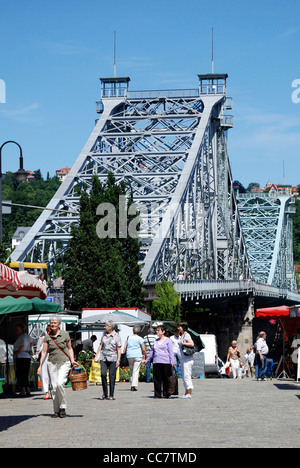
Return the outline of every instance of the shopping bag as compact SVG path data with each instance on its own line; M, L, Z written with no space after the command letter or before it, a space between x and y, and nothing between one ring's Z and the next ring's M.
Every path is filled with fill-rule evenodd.
M178 395L178 377L176 373L173 373L173 375L169 376L168 381L168 395Z

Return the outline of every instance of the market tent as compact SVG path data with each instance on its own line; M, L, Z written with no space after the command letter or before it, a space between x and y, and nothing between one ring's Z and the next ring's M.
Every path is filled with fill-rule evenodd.
M104 325L107 321L111 320L117 324L124 324L135 323L133 324L140 323L144 323L144 320L138 318L126 313L120 312L116 310L117 311L106 313L108 314L100 314L84 318L79 321L81 325L99 325L103 324Z
M293 307L283 306L278 307L274 307L261 309L257 309L256 314L257 319L275 320L278 322L283 333L282 356L277 367L276 374L277 378L285 377L291 377L290 370L286 360L286 346L292 346L292 339L297 335L297 331L300 327L300 317L290 317L290 309ZM282 371L279 376L278 375L280 371Z
M39 297L44 300L47 296L47 288L35 275L29 274L26 270L18 272L0 262L0 297L4 297L9 296L18 297L25 296L29 298L35 297Z
M277 320L281 327L285 335L287 335L291 337L297 334L297 331L300 327L300 316L294 317L290 317L290 310L294 307L283 306L278 307L266 308L261 309L257 309L256 314L256 319L270 319Z
M274 307L259 309L256 310L256 318L267 319L269 318L272 319L280 318L285 317L289 317L290 312L290 308L287 306L281 306L277 307Z
M20 286L21 282L16 271L15 272L12 268L8 267L2 263L0 263L0 287L4 287L7 285L11 285L14 287Z
M7 296L0 299L0 316L2 316L1 323L4 318L6 326L4 332L4 340L6 344L6 384L9 385L9 371L8 348L8 315L15 314L24 314L28 315L32 312L47 313L57 313L61 311L61 305L53 303L36 297L32 299L29 299L25 297L17 297Z
M17 273L20 281L20 285L18 286L17 291L22 295L30 298L34 295L44 300L47 296L47 289L46 285L41 282L35 275L30 274L26 271L20 271Z
M61 305L44 300L37 297L30 299L24 297L20 297L16 298L11 296L7 296L0 299L0 315L4 315L8 314L30 312L51 313L56 313L61 311Z

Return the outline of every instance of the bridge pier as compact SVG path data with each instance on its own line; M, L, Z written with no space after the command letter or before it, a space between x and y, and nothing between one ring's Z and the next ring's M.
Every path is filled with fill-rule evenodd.
M221 306L213 307L207 312L201 312L199 313L190 311L186 312L186 318L193 329L202 334L208 333L216 335L217 340L219 357L225 361L228 350L233 340L237 340L241 356L245 355L248 348L252 346L255 341L255 337L253 333L253 320L255 317L255 300L253 296L248 296L237 302L229 302Z
M244 304L247 306L246 309L242 310L242 313L245 313L244 317L245 318L241 317L241 323L240 321L241 328L237 336L237 340L240 351L243 357L246 353L248 348L252 346L256 338L253 335L253 320L255 316L254 297L248 297L248 304Z

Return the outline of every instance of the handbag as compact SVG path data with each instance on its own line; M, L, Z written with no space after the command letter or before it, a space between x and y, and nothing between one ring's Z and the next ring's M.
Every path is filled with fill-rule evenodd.
M178 376L174 369L173 368L172 374L168 379L168 389L167 394L170 395L178 395Z
M97 351L97 352L93 360L95 363L100 363L101 355L101 350Z
M121 368L126 367L130 366L129 365L129 362L126 355L126 352L121 354L120 362L120 366ZM128 345L128 340L129 336L128 335L126 342Z
M120 362L120 366L121 368L124 367L128 367L129 365L128 358L127 360L126 353L122 353L121 356Z
M190 356L194 354L195 352L195 347L185 347L185 345L182 349L183 354L186 356Z

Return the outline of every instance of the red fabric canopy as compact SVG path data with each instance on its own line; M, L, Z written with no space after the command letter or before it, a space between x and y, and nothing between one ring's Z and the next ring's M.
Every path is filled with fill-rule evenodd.
M277 307L274 307L261 309L257 309L256 314L256 318L261 319L273 319L277 320L285 335L291 336L291 337L296 335L297 331L300 327L300 317L296 317L294 318L290 317L290 311L291 307L285 306L281 306Z
M11 296L15 297L24 296L29 298L37 296L44 300L47 296L47 287L38 279L34 276L25 271L18 272L7 266L1 263L0 264L0 297Z
M14 287L18 286L22 283L21 282L16 271L12 269L1 263L0 264L0 287L3 287L7 285L11 285Z
M256 318L266 319L271 318L289 317L290 312L290 308L287 306L281 306L277 307L273 307L269 308L257 309L256 314Z

